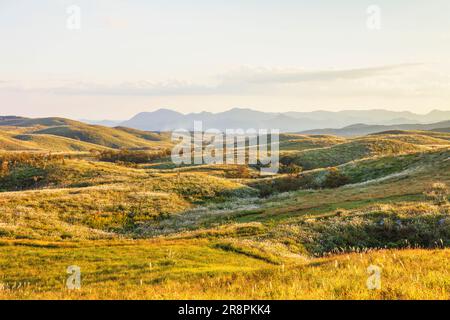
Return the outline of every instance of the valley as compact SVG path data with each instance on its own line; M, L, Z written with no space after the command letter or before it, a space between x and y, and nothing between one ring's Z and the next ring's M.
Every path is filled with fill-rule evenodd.
M450 206L448 202L450 179L450 133L437 131L397 130L352 137L316 134L281 133L279 143L281 171L276 176L264 177L252 165L204 165L174 166L168 152L174 145L169 132L153 132L123 127L104 127L61 118L0 120L0 299L450 299ZM369 290L366 286L370 264L382 267L382 285L380 290ZM66 288L67 266L79 266L81 271L81 289L70 290Z

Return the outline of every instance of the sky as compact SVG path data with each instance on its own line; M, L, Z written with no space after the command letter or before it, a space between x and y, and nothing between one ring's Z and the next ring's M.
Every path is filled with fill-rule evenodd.
M217 112L239 107L271 112L358 109L384 109L425 113L435 109L450 110L450 0L371 0L317 0L313 1L299 0L88 0L0 0L0 115L15 115L35 117L60 116L78 119L127 119L139 112L167 108L185 113L205 111Z

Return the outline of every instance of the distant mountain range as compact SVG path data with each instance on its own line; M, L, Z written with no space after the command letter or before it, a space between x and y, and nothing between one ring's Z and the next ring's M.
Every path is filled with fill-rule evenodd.
M365 130L372 131L372 127L377 130L376 126L388 126L387 131L400 125L427 124L450 120L450 111L435 110L423 115L406 111L400 112L381 110L352 110L333 112L328 111L296 112L277 113L271 112L262 112L249 109L235 108L228 111L217 113L207 112L184 114L168 109L162 109L152 112L143 112L126 121L119 124L123 126L142 130L157 131L169 131L177 129L192 129L194 121L203 121L203 129L215 128L220 130L242 128L242 129L255 128L279 129L283 132L299 132L327 128L341 128L352 126L356 126L342 131L347 135L351 131ZM362 129L366 125L371 128ZM332 129L326 129L330 133Z
M392 130L430 130L450 132L450 111L443 111L435 110L423 115L407 112L399 112L383 110L352 110L335 112L325 111L276 113L272 112L262 112L249 109L235 108L224 112L216 113L207 112L184 114L168 109L162 109L152 112L143 112L126 121L103 121L81 120L85 123L99 125L105 127L124 127L148 131L172 131L178 129L193 130L194 121L202 121L204 130L213 128L221 130L230 129L278 129L282 132L292 132L306 134L326 134L344 136L350 136L363 135ZM0 126L31 126L35 125L52 126L59 126L72 125L74 121L62 118L48 118L34 119L12 116L0 116Z
M309 130L298 132L302 134L313 135L321 134L319 135L354 136L358 136L376 133L398 130L417 130L426 131L428 130L442 132L450 132L450 121L443 121L439 122L430 124L409 124L387 125L376 125L356 124L348 126L338 129L323 129Z

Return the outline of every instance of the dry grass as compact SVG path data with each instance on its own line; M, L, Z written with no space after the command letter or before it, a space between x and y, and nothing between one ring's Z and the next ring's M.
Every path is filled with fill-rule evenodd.
M291 259L280 265L275 265L249 255L213 247L202 241L149 241L141 242L76 243L71 245L41 244L2 245L0 259L4 266L0 280L4 289L0 291L0 299L197 299L450 299L449 250L387 250L362 254L341 255L309 261ZM82 289L70 291L65 288L66 268L70 265L80 266L82 274ZM366 270L371 264L381 267L381 290L369 290L366 285L369 275ZM22 288L16 288L19 283L24 284Z
M450 278L448 263L450 258L448 226L449 220L448 194L440 194L450 183L450 163L446 135L441 133L404 133L347 140L329 136L282 135L280 148L315 169L302 174L320 181L335 164L349 179L350 184L340 188L308 190L297 186L293 191L260 198L256 190L244 184L252 182L273 185L286 176L264 179L252 175L247 179L231 178L237 166L196 166L175 168L168 163L146 164L133 167L90 160L85 154L40 168L44 177L39 184L27 186L38 190L0 192L0 299L450 299ZM166 146L169 136L124 128L106 129L63 119L23 120L22 126L0 131L0 148L9 149L32 147L64 151L76 150L93 142L99 148L127 146L134 148ZM77 264L82 269L82 290L69 291L65 287L66 267ZM368 290L366 285L368 265L376 265L382 268L382 290ZM11 181L22 181L23 173L19 170ZM434 198L439 190L439 202Z

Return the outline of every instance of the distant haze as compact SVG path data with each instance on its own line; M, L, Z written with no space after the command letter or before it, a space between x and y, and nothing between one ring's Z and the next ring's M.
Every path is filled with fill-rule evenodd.
M202 121L203 131L212 128L221 130L232 129L278 129L285 132L299 132L312 129L339 128L353 125L352 132L355 125L374 125L393 126L386 129L404 128L419 129L430 129L450 127L450 111L443 111L435 110L425 115L421 115L410 112L398 112L383 110L352 110L336 112L321 111L307 112L294 112L280 113L262 112L249 109L235 108L224 112L216 113L207 112L183 114L169 109L162 109L152 112L145 112L137 114L129 120L114 124L143 130L156 131L169 131L179 129L193 130L194 121ZM438 122L443 124L429 126L403 126L410 124L429 124ZM359 128L357 129L370 134L372 129L368 130ZM382 127L375 130L382 131ZM347 135L346 130L342 135ZM101 124L106 125L103 121ZM330 131L322 131L325 133Z
M223 112L233 107L248 108L265 112L307 112L317 110L384 109L425 114L435 109L450 111L450 2L446 0L420 0L376 1L377 21L373 27L373 10L367 10L375 2L362 0L331 1L327 0L305 1L282 0L242 1L170 0L132 1L114 0L40 0L1 0L0 5L0 114L37 117L60 116L75 119L96 119L119 120L128 119L140 112L168 108L185 114L202 111ZM74 5L79 9L79 19L72 20L75 11L67 9ZM72 28L68 22L80 20L79 28Z

